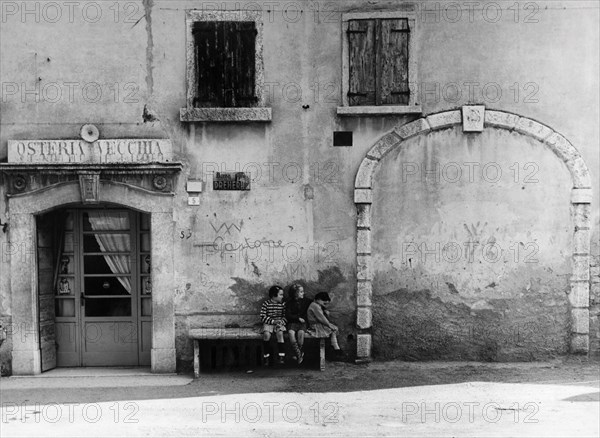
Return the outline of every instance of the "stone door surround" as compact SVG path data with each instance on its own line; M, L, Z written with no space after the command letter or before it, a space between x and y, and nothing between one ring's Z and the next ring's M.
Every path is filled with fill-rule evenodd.
M38 316L38 273L35 253L31 254L36 243L36 232L35 215L57 208L82 203L82 190L78 179L59 183L38 190L8 195L8 206L9 238L11 243L30 250L12 255L10 259L10 281L12 321L16 329L13 337L12 368L15 375L41 374ZM152 300L152 335L151 368L154 373L174 373L176 368L174 309L174 296L172 288L174 283L173 255L174 241L174 194L170 192L152 191L126 183L99 179L97 203L108 203L151 214L151 256L153 261L152 278L153 289Z
M479 112L483 121L480 131L486 128L493 128L513 131L536 139L563 161L570 173L573 185L571 194L572 218L574 225L573 251L571 260L572 272L568 297L571 308L570 349L571 353L587 353L589 349L589 315L590 217L592 196L591 179L587 166L576 148L563 136L548 126L531 119L507 112L486 109L482 106L465 106L461 108L429 115L396 127L377 140L360 164L355 180L354 200L357 210L357 293L356 297L357 313L356 323L359 330L357 337L357 362L371 360L372 296L372 264L371 231L374 178L375 172L380 162L391 150L402 146L404 141L416 136L462 124L464 132L474 132L469 119L463 122L462 115Z

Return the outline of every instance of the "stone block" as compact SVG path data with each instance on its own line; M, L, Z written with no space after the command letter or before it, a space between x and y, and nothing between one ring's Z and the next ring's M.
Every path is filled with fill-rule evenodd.
M563 136L556 132L552 132L544 141L557 156L565 162L571 160L575 158L579 155L578 152L572 144Z
M583 253L589 253L590 247L590 229L577 229L574 233L574 239L573 243L574 253L582 254Z
M171 349L151 348L151 369L152 373L171 374L176 372L176 353L175 349Z
M372 204L373 194L372 195L372 190L368 188L367 189L363 188L361 189L355 189L354 194L354 202L357 204Z
M568 296L570 304L573 308L583 308L588 307L590 302L589 297L589 282L572 282L570 292Z
M358 328L362 329L366 329L372 327L372 314L371 307L359 307L357 311L357 324Z
M589 293L589 298L590 304L600 304L600 283L591 283Z
M360 228L357 232L357 254L371 254L371 230L360 230Z
M396 127L394 131L400 138L404 140L419 134L423 134L429 132L431 129L426 119L424 118L420 118L412 122Z
M371 255L361 255L357 257L357 279L362 280L372 280L372 259Z
M462 112L463 132L482 132L484 128L485 106L481 105L471 105L467 106L462 106Z
M584 354L588 353L589 349L589 335L581 334L571 334L570 349L571 353L576 354Z
M514 128L519 116L499 111L490 110L486 110L484 118L485 125L502 128L510 129Z
M372 188L372 177L375 170L379 162L365 157L361 163L356 176L355 181L355 188Z
M580 255L574 254L572 257L572 281L588 281L590 277L589 276L589 257L586 255Z
M589 334L589 310L586 308L572 308L571 311L571 332L581 334Z
M593 196L592 190L589 188L574 188L571 192L571 204L591 204Z
M357 204L357 227L370 228L371 226L371 204Z
M365 282L357 282L357 306L372 306L372 283L369 281Z
M432 131L433 130L447 128L457 124L461 124L461 112L458 110L451 111L447 111L431 115L426 117L426 119Z
M377 160L380 160L398 144L402 139L394 132L390 132L379 139L371 149L368 153L367 156Z
M357 334L357 358L369 358L371 355L371 334Z
M584 203L586 204L575 204L573 207L573 218L574 224L576 228L589 228L590 226L591 208L590 204Z
M520 117L515 126L515 130L520 133L529 135L541 141L549 137L553 131L548 127L534 120L523 117Z
M591 187L591 179L589 171L583 159L579 156L572 160L569 160L565 163L571 174L573 182L573 187L577 189L585 189Z
M600 271L600 267L598 266L591 266L591 263L590 265L590 273L591 281L594 282L594 281L597 282L599 281Z

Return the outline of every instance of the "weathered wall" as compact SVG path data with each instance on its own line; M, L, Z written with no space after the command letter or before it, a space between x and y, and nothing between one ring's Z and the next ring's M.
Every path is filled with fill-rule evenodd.
M525 359L566 352L568 348L569 305L568 300L572 231L570 212L570 175L563 163L540 142L513 132L487 128L482 134L463 134L461 126L408 140L387 156L376 172L372 220L374 271L373 293L374 319L374 349L377 356L417 359L446 358L501 360Z
M565 135L581 153L592 173L593 187L598 187L598 23L595 2L534 2L518 4L518 11L503 9L499 19L485 1L473 11L463 10L460 17L444 2L350 1L341 3L296 2L257 2L264 12L264 63L267 103L273 110L273 121L265 124L180 123L178 110L186 105L185 9L235 10L236 4L256 10L249 2L231 1L208 2L146 0L142 2L99 2L102 16L85 2L74 8L71 20L68 6L62 5L62 18L54 23L42 14L47 2L40 2L40 15L3 12L0 28L0 81L3 85L0 103L0 159L5 159L8 139L39 138L76 138L83 123L95 123L104 137L163 137L172 139L176 155L185 166L177 191L175 266L177 282L175 286L179 359L184 363L191 359L190 345L183 336L189 326L251 320L269 285L304 281L312 292L322 288L334 289L334 315L345 334L355 334L355 207L352 199L354 176L363 157L378 136L415 116L342 118L335 115L341 100L341 11L391 10L416 7L419 13L417 41L420 76L418 86L424 115L474 102L537 119ZM470 285L461 287L465 274L448 274L459 293L451 295L455 307L429 303L451 293L421 279L405 286L398 282L384 291L405 290L406 303L422 300L423 312L456 313L456 320L467 320L463 300L469 297L472 306L477 286L483 291L480 300L501 296L507 304L504 313L520 308L527 299L542 301L547 292L557 304L540 304L534 309L551 312L551 319L565 325L564 286L548 268L567 275L562 262L570 255L539 250L544 262L536 265L539 275L517 263L510 272L520 272L511 283L493 280L498 268L488 264L477 267ZM525 233L516 222L522 216L538 227L540 240L561 229L561 245L567 245L569 180L549 151L534 151L526 140L520 140L531 159L559 170L557 179L522 191L511 185L510 203L501 202L514 210L515 224L504 224L505 210L490 220L490 210L474 207L469 196L462 198L455 187L420 185L416 193L426 193L449 210L454 201L472 209L467 225L485 224L504 245ZM212 171L238 169L254 172L251 192L203 192L200 207L187 207L186 179L208 180ZM485 326L521 324L532 314L499 317L500 302L476 313ZM11 312L7 267L8 251L3 250L0 280L0 317L9 323ZM503 171L514 162L525 163L525 151L507 159L506 145L495 137L480 148L491 159L505 158ZM473 152L451 131L426 140L434 158L450 143L460 148L465 159ZM592 347L598 351L598 282L592 289ZM331 147L333 130L352 130L355 144L350 148ZM466 232L456 215L453 223L437 231L440 241L454 240L453 232ZM594 192L592 252L598 256L598 193ZM520 356L526 348L514 344L499 350L498 359ZM548 217L560 218L547 229L533 219L540 207ZM473 183L473 200L490 197L493 189ZM375 328L396 318L394 311L375 315ZM552 330L551 351L564 351L564 340ZM461 348L473 358L475 341L462 337ZM4 191L0 185L0 219L6 215ZM420 218L427 217L415 199L410 209ZM540 198L526 197L522 202L536 206L527 208L518 201L538 189ZM533 278L528 294L515 298L528 284L527 275ZM145 105L157 121L142 117ZM380 273L391 269L384 255ZM2 348L2 360L7 362L8 341ZM390 175L390 186L402 191L396 180ZM415 163L428 163L423 156L414 155ZM393 308L413 308L396 300ZM0 243L6 248L6 235L0 234ZM344 346L353 346L344 336ZM499 286L485 289L493 281Z

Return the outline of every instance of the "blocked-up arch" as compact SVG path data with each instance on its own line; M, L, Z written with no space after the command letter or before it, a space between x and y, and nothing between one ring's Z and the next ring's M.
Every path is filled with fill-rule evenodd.
M572 184L571 200L574 236L571 262L572 272L568 296L570 305L571 320L570 333L570 349L572 353L587 353L589 349L589 296L590 234L590 206L592 198L591 179L588 168L576 148L563 136L549 127L534 120L511 113L484 109L483 120L483 129L492 128L512 131L534 138L555 154L566 166L571 176ZM433 114L396 127L378 139L361 162L355 180L354 202L357 208L357 326L359 330L357 337L357 360L369 360L371 356L372 302L372 286L373 276L372 261L371 232L374 177L379 164L391 150L402 146L407 139L463 123L461 110L457 109Z
M8 202L9 239L12 245L20 248L10 256L10 285L12 305L13 347L12 354L13 374L40 374L41 368L39 338L40 334L37 319L38 306L37 301L38 288L35 249L36 236L35 215L52 209L80 203L82 199L79 182L75 181L55 185L35 191L10 196ZM175 340L173 278L173 253L174 243L173 194L153 192L117 182L100 181L99 202L114 204L151 214L152 258L153 262L152 277L153 290L152 299L153 314L151 364L153 372L175 372Z

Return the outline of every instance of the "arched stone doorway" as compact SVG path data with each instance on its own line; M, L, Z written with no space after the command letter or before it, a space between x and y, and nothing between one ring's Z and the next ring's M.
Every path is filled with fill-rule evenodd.
M10 195L8 201L9 238L12 245L19 245L21 249L10 257L10 285L12 305L13 335L12 365L14 375L40 374L41 370L40 331L38 321L38 272L35 254L36 242L36 215L69 205L80 205L82 198L80 183L76 181L55 184L33 191ZM172 286L174 282L173 257L172 253L174 245L173 192L151 191L134 185L99 179L97 203L116 205L150 215L151 253L153 268L151 274L152 288L152 330L151 368L154 373L171 373L175 371L175 342L174 309Z
M375 172L383 158L392 151L402 146L407 140L434 132L463 124L464 131L463 115L472 109L479 112L482 122L481 131L492 128L516 133L533 139L548 148L564 163L570 174L572 185L570 200L571 208L571 221L574 230L571 263L571 275L568 288L568 299L570 307L570 324L569 343L570 351L574 353L586 353L589 348L589 268L591 183L589 172L581 156L572 144L561 135L550 128L538 122L515 114L472 107L463 107L462 111L458 109L430 115L397 127L380 138L363 159L356 176L354 199L357 209L357 326L359 330L357 338L357 360L369 360L372 354L373 300L372 209Z

